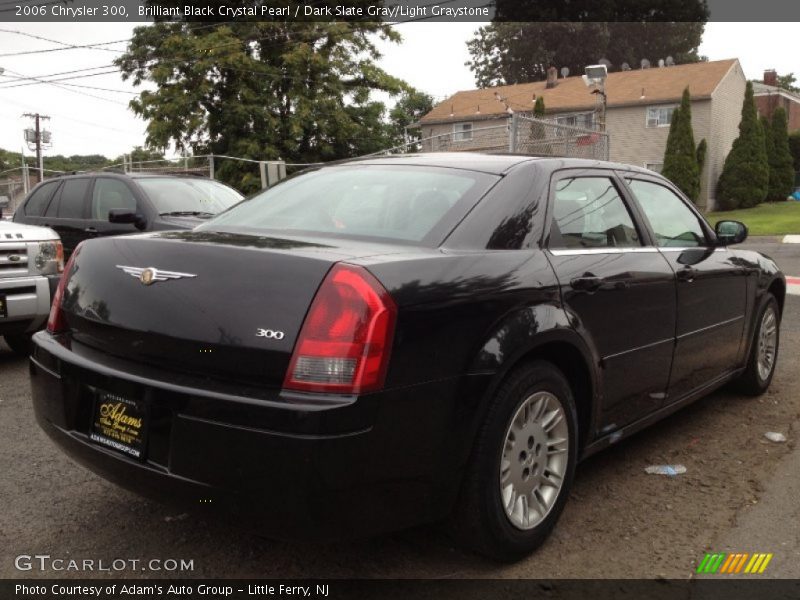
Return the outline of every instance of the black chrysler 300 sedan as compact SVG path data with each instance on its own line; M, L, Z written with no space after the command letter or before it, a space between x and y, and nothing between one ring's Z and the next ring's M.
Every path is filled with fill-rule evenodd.
M64 272L46 330L36 335L31 365L35 410L40 426L74 459L112 481L140 493L201 508L217 507L271 536L289 539L326 539L374 533L449 518L454 534L474 550L502 559L518 558L544 541L565 504L577 461L733 380L745 393L760 394L769 386L776 363L785 280L773 261L758 253L730 248L748 234L740 222L721 222L714 231L675 187L654 172L619 164L570 159L438 154L356 160L306 172L238 205L191 231L161 232L88 241L77 249Z

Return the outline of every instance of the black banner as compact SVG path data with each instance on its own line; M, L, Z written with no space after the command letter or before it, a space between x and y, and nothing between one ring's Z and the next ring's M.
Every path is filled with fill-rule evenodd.
M389 600L400 600L457 598L461 600L491 600L523 598L527 600L759 600L795 600L800 597L800 580L746 579L651 580L352 580L59 580L3 580L0 584L0 597L4 600L34 598L45 600L96 598L111 600L136 598L140 600L172 599L245 600L263 600L272 598L328 600L379 598Z
M800 21L800 3L784 0L674 0L668 3L661 0L575 0L568 3L561 0L8 0L0 4L0 22L112 22L116 21L145 22L157 20L180 20L204 22L263 21L303 21L357 20L393 22L437 22L542 21L627 22L631 21L666 22L714 21L771 22Z

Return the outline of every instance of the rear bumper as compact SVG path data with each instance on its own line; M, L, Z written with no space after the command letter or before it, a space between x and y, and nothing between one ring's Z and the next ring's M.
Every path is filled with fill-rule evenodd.
M471 437L465 412L479 394L485 379L447 380L360 397L287 396L276 391L273 398L257 399L181 385L159 378L147 378L133 368L129 373L98 355L42 332L34 337L35 347L30 366L35 414L40 426L73 459L104 477L137 493L196 510L219 512L269 536L285 539L322 540L364 536L436 520L446 515L455 500ZM93 401L92 388L145 399L151 414L144 461L133 459L88 441Z
M36 276L28 277L0 278L0 295L4 295L7 306L7 318L0 318L0 335L33 332L41 328L46 321L50 310L50 302L60 276Z

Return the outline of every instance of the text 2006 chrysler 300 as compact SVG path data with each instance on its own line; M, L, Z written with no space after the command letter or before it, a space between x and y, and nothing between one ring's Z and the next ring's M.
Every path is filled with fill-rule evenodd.
M624 165L569 159L440 154L372 159L329 166L295 177L233 208L192 231L155 233L88 241L78 248L64 273L46 331L36 335L31 367L36 415L41 426L72 457L103 476L137 492L193 505L219 507L280 538L321 539L383 531L450 517L455 535L477 551L506 560L521 556L543 542L564 506L577 461L730 381L754 395L768 388L775 368L785 279L769 257L727 246L744 239L747 228L735 221L719 222L715 232L672 185L654 172Z

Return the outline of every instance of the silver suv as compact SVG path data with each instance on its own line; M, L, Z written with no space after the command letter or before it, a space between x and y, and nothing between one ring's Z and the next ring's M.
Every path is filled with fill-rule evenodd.
M49 314L51 299L64 266L62 245L58 235L49 228L31 226L0 219L0 333L14 352L23 355L29 352L31 334L42 328Z

